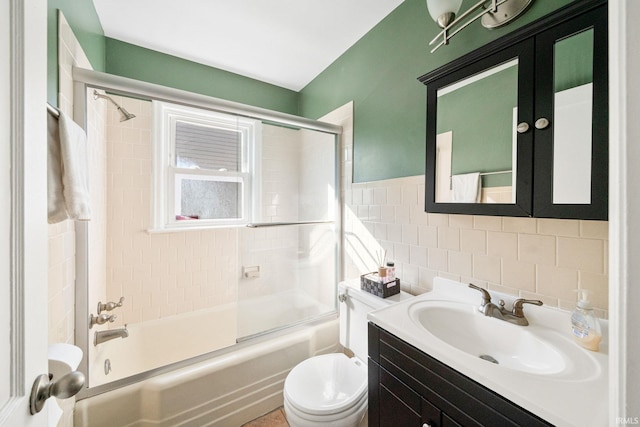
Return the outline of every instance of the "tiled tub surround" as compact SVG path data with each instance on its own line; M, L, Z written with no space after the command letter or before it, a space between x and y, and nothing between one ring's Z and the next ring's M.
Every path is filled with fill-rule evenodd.
M608 304L608 222L441 214L424 213L424 176L417 176L367 183L350 184L345 191L347 277L354 277L365 271L371 271L374 265L368 248L379 246L387 250L387 258L396 262L396 270L404 289L414 294L419 294L431 289L434 277L440 276L463 282L471 282L498 291L522 297L539 299L548 305L572 310L577 300L576 289L588 289L592 291L591 300L599 315L606 317Z
M124 295L125 302L113 327L128 323L136 323L223 305L276 293L298 290L312 295L321 303L328 306L333 304L333 292L328 292L334 279L332 274L333 252L317 250L327 241L327 226L249 228L237 227L165 232L152 231L151 217L152 153L151 126L152 107L150 102L117 96L112 97L127 110L136 115L135 119L120 123L116 107L108 106L107 137L107 202L108 208L107 243L107 300L116 301ZM319 178L306 168L297 166L306 159L317 159L315 133L267 125L263 125L262 188L262 217L258 222L295 221L307 208L307 203L326 211L326 193L319 204L300 195L300 187L317 187ZM260 266L260 278L247 279L241 275L243 266ZM313 248L315 253L300 253L306 248ZM313 281L305 278L310 267ZM326 266L318 274L318 265Z
M137 118L121 123L117 117L117 111L111 105L108 109L107 140L107 203L108 209L107 244L107 298L115 302L124 295L125 303L119 311L115 327L122 323L136 323L232 302L237 298L237 287L232 285L236 279L237 253L236 229L217 229L164 233L148 233L151 228L152 143L151 138L151 102L115 96L114 100Z

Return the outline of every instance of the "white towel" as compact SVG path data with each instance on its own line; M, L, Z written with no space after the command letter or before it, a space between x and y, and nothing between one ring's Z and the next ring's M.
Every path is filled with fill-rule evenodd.
M47 112L48 140L47 175L48 191L48 222L52 224L60 222L67 219L68 217L64 200L62 178L62 164L60 150L60 145L58 119L51 114Z
M69 117L61 112L56 124L55 119L49 115L48 123L49 137L48 177L49 181L48 190L49 223L55 223L66 219L81 220L90 220L91 215L90 202L90 197L88 189L88 173L87 142L86 133Z
M453 175L452 180L453 202L462 203L476 203L480 202L481 194L481 182L480 173L476 172L467 174Z

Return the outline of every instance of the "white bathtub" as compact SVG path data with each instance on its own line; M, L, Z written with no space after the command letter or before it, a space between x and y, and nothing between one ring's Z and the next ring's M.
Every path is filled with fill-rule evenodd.
M242 339L303 320L310 319L325 313L331 312L333 308L319 305L317 301L300 292L288 291L277 294L250 299L209 309L192 312L127 326L129 336L125 338L118 338L93 346L94 330L90 334L91 347L89 353L89 387L95 387L177 362L235 345L237 339ZM105 363L109 364L110 370L105 370Z
M297 326L235 344L237 330L236 317L238 308L230 306L215 310L207 310L174 317L171 322L166 319L128 327L130 336L125 339L118 338L99 345L90 370L90 387L95 386L207 352L212 341L230 346L206 360L152 377L102 394L80 400L75 404L74 425L92 427L145 426L202 426L206 425L239 426L283 404L282 391L284 380L288 372L299 362L314 355L338 351L339 323L335 317L311 324ZM288 299L289 315L292 308L310 309L300 300ZM262 310L254 310L266 318L272 318L276 310L264 310L274 305L265 303ZM108 358L113 370L105 377L103 361Z
M74 426L100 427L147 426L222 426L237 427L283 404L282 390L286 375L299 362L315 355L338 351L339 322L336 318L316 324L296 327L237 345L237 349L199 363L182 368L95 396L76 402L74 417Z
M236 344L236 324L237 312L235 304L211 309L198 311L127 326L129 336L125 338L118 338L93 346L94 332L90 335L90 354L89 386L94 387L167 365ZM107 361L112 369L107 373L104 366Z

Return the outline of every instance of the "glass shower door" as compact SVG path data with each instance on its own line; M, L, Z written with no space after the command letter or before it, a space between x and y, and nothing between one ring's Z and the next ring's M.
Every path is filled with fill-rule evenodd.
M336 135L263 123L261 154L257 161L259 173L256 185L260 200L254 212L254 222L240 231L239 246L240 277L238 288L238 340L322 316L335 311L335 292L337 276L338 228L336 220L338 209Z

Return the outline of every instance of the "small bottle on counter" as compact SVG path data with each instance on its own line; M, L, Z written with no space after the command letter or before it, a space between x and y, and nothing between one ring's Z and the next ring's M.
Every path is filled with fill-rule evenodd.
M600 343L602 339L602 334L599 319L595 316L594 311L588 298L588 290L578 290L579 295L577 304L571 316L572 330L575 340L583 347L592 351L598 351Z
M390 282L395 280L396 279L394 262L390 261L389 260L386 264L386 278L385 282Z

